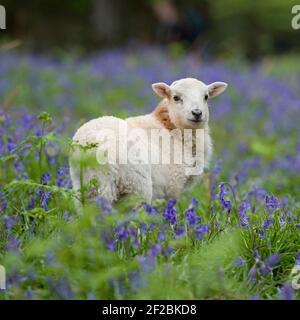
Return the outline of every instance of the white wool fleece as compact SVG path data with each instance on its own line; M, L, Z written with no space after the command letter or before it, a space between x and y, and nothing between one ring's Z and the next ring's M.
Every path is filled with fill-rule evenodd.
M197 79L187 78L173 82L170 86L161 82L152 85L153 90L163 99L152 113L123 120L115 117L107 116L92 120L81 126L73 137L73 141L83 146L90 144L97 144L98 148L91 149L87 152L95 156L104 141L99 141L99 132L104 129L111 130L118 136L120 127L127 126L128 130L127 143L130 148L130 134L132 130L142 129L148 134L148 138L142 134L138 145L146 148L157 155L164 157L161 144L151 140L150 144L148 139L151 135L151 129L157 129L171 132L175 130L180 135L174 135L174 140L183 138L184 128L194 132L198 129L203 129L200 138L193 133L190 143L194 146L196 142L203 146L203 153L199 163L199 175L189 175L186 170L189 165L185 163L179 164L171 160L171 164L155 164L150 161L145 164L134 164L129 162L125 164L120 164L119 157L124 155L118 150L115 164L110 163L105 166L97 165L85 166L81 176L79 165L76 161L76 150L71 156L74 161L70 161L70 172L74 190L79 190L82 182L89 187L90 196L101 195L111 202L119 200L123 195L132 194L142 195L148 203L157 198L167 198L177 197L191 186L200 181L204 169L208 166L212 152L212 144L209 131L209 113L208 100L226 90L227 84L223 82L217 82L207 85ZM117 140L116 147L122 149L124 141ZM193 159L194 148L189 151L189 156ZM174 151L171 147L170 155L174 157ZM99 182L90 186L89 181ZM103 150L108 150L111 145L107 145ZM185 138L184 143L190 142ZM200 142L194 139L203 139Z

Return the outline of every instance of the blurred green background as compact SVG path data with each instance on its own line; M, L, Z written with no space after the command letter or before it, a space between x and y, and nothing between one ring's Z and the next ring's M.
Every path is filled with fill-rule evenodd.
M128 1L112 0L50 0L38 1L2 0L1 4L5 6L7 13L7 30L1 30L0 39L1 48L16 46L28 50L45 51L70 50L87 51L98 50L104 47L111 47L130 46L136 43L151 44L160 44L181 43L185 49L190 49L202 55L225 56L237 55L251 59L256 59L262 56L289 52L298 53L300 49L299 31L291 29L291 21L293 16L291 9L298 2L291 0L268 0L264 1L242 0L224 0L220 1L196 0L132 0Z

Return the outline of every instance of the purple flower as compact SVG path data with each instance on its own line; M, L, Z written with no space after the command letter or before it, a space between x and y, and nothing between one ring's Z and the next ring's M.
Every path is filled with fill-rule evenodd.
M145 223L140 223L140 230L142 234L143 232L143 234L147 232L147 227Z
M280 255L276 253L275 254L271 254L266 260L265 262L261 262L260 265L260 270L262 275L265 276L271 272L273 267L278 263L280 259Z
M40 201L41 205L42 208L46 211L50 210L49 209L47 203L47 202L50 198L51 197L51 193L50 191L48 192L43 191L41 195Z
M18 220L19 222L19 217L17 215L11 216L7 216L7 215L3 217L5 227L8 229L11 229Z
M154 264L155 262L156 256L160 254L161 252L161 247L159 244L155 244L150 247L146 255L142 256L137 256L136 258L139 263L144 271L149 271Z
M179 225L175 225L174 228L175 235L179 237L180 236L184 234L184 227Z
M87 296L87 300L96 300L96 298L93 292L88 292Z
M296 265L300 265L300 250L298 250L298 252L296 254L295 260L297 261L295 261Z
M49 173L46 173L42 174L41 178L41 182L43 185L47 185L48 182L51 178L51 174Z
M138 270L134 271L132 271L128 273L128 276L130 284L130 288L132 291L136 291L139 288L143 287L145 284L144 278L142 276L140 271Z
M265 238L265 233L263 229L262 228L259 232L260 239L261 238Z
M273 223L274 220L272 218L268 218L264 220L263 221L262 226L264 229L268 229L270 227L271 223Z
M148 253L150 256L155 257L159 254L160 254L161 250L161 245L157 244L153 245L152 245L149 250Z
M176 203L176 199L170 199L167 204L167 206L163 209L163 213L162 214L165 219L172 225L174 225L175 224L177 220L176 215L177 212L175 207L174 207Z
M248 273L248 277L249 281L255 281L257 277L257 267L255 263L251 268Z
M106 243L106 246L109 250L114 251L115 249L115 241L112 239L110 240Z
M150 222L148 228L149 231L152 231L155 227L155 223L154 222Z
M148 204L144 204L144 208L147 214L152 215L154 215L158 213L157 209Z
M161 230L158 234L158 241L164 241L165 239L165 233L162 231Z
M286 223L286 217L284 215L280 215L279 219L278 220L281 227L283 227Z
M222 161L220 158L215 164L212 169L212 171L211 171L213 175L217 175L221 170L222 165Z
M293 300L293 289L290 284L286 282L281 286L279 288L279 295L278 299L281 300Z
M271 214L278 208L279 208L280 204L280 201L273 195L270 196L266 195L265 200L265 205L268 210L268 213Z
M230 213L232 208L231 201L227 199L225 199L226 194L228 193L228 190L223 182L219 186L219 199L222 206L223 210L225 210L229 213Z
M103 213L106 214L110 213L111 212L113 208L111 203L105 198L101 196L96 196L94 199L95 204L99 207L100 207Z
M195 208L199 203L199 200L194 197L191 197L190 200L189 205L189 209Z
M249 204L247 200L243 200L240 204L238 208L238 213L241 226L246 228L249 227L249 222L250 218L246 215L246 212L249 207Z
M29 199L28 205L28 209L31 210L34 208L35 204L35 197L33 196L32 195Z
M1 211L4 211L7 207L7 205L6 196L4 192L0 191L0 207Z
M259 295L255 294L251 296L250 295L250 300L256 301L254 300L260 300L260 299Z
M12 234L8 234L7 239L7 245L6 243L7 250L12 251L16 251L18 250L19 242L17 238L13 235Z
M128 232L124 226L122 225L120 225L116 227L115 230L116 233L119 240L125 240L128 236Z
M209 229L207 225L203 224L196 228L195 234L196 236L196 240L200 240L202 237L203 233L208 232Z
M58 168L56 174L56 185L59 187L70 188L70 180L67 176L66 178L66 169L64 168Z
M243 266L245 264L245 260L243 258L239 257L238 257L233 260L233 264L236 266Z
M66 221L72 221L73 219L73 217L68 215L68 211L66 210L65 210L64 209L63 216Z
M169 247L168 247L166 249L165 247L162 251L162 253L165 257L169 257L175 250L173 248Z
M200 219L198 216L197 217L193 208L190 209L186 210L185 215L186 220L187 222L190 227L194 227L195 225Z

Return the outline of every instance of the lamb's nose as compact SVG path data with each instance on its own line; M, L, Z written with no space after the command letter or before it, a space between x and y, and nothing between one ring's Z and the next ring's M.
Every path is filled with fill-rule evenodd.
M195 119L199 120L202 116L202 111L198 109L195 109L191 111L192 115L196 118Z

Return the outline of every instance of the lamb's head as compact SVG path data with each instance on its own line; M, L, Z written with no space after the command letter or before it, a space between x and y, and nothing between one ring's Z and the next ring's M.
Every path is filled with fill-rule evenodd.
M216 96L223 92L226 88L227 84L223 82L217 82L207 85L197 79L191 78L186 78L173 82L170 86L163 82L155 83L152 86L153 90L161 97L166 99L170 121L178 128L184 129L187 128L201 128L209 121L209 116L208 99Z

